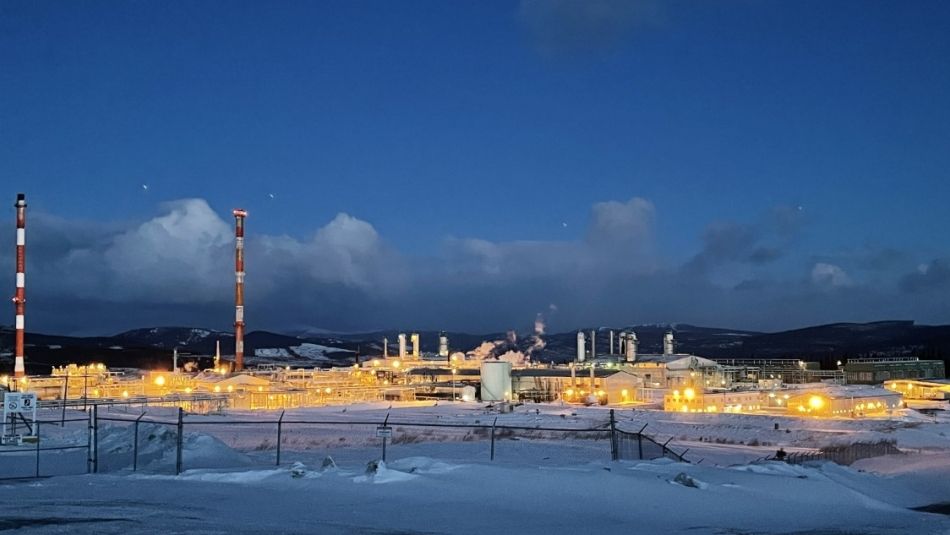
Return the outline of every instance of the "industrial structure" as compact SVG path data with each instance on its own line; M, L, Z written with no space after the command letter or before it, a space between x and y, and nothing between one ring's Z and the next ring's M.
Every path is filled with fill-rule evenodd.
M891 379L943 379L945 375L945 366L943 360L926 360L915 357L898 357L894 358L851 358L842 366L848 384L880 384Z
M244 255L244 221L247 215L246 211L242 209L234 209L233 214L235 218L235 318L234 326L235 332L235 355L234 364L236 371L244 370L244 338L245 326L244 303L244 282L245 278Z
M25 321L25 253L26 207L25 194L19 193L15 202L16 214L16 287L13 299L15 310L14 374L17 379L25 376L25 357L24 353Z
M391 357L388 338L383 338L381 356L330 369L294 369L274 366L245 371L245 209L235 209L235 299L233 367L223 360L217 343L213 369L178 368L177 347L172 351L171 372L157 370L136 374L111 372L102 364L72 365L54 368L49 376L25 377L24 359L25 273L25 195L18 194L16 204L16 265L14 377L0 376L0 387L34 391L42 400L59 399L69 402L118 403L134 400L154 404L175 404L182 407L269 409L380 400L448 399L506 403L526 400L590 405L625 404L682 412L780 412L792 415L834 417L863 417L889 413L902 405L902 399L944 400L950 397L950 384L944 381L943 362L914 359L853 359L834 370L820 370L816 364L794 359L709 359L676 351L674 331L664 333L660 354L640 354L637 334L631 330L609 331L606 355L597 353L597 330L577 330L574 360L566 365L541 365L540 360L515 350L512 335L507 342L496 342L496 351L451 352L447 333L439 331L437 351L423 354L420 332L398 333L398 354ZM845 383L884 383L884 388L842 388ZM538 330L536 347L545 348Z

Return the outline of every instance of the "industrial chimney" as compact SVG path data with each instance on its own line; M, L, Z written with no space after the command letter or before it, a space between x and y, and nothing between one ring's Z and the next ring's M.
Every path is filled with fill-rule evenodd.
M384 359L388 358L388 338L383 337L383 357Z
M576 362L584 362L585 358L585 336L583 331L578 331L577 336Z
M631 363L636 361L637 346L638 342L635 332L630 332L625 335L626 344L625 351L625 358L626 362Z
M25 194L19 193L15 202L16 214L16 287L13 299L15 307L15 342L14 353L15 359L14 376L18 378L25 376L24 351L25 313L25 211L26 207Z
M668 331L664 337L663 347L664 355L673 355L674 353L675 345L674 336L672 331Z
M614 331L610 329L609 334L609 355L613 355L614 353Z
M235 369L240 372L244 367L244 333L245 329L244 312L244 280L245 276L244 261L244 220L247 214L244 209L234 209L232 213L235 218L235 274L236 278L235 297L235 321L234 325L235 333Z
M417 333L412 333L410 337L412 345L412 359L416 360L420 359L420 335Z
M590 337L590 355L592 361L596 358L596 349L595 345L596 341L596 330L592 329Z

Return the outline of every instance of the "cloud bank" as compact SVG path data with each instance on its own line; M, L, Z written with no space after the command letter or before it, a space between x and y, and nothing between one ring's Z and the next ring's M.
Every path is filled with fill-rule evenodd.
M749 222L712 221L699 236L700 249L678 263L657 247L656 221L664 217L648 199L636 198L595 203L591 208L589 224L581 239L552 241L492 241L476 238L445 238L431 258L412 257L390 247L370 222L342 212L304 237L255 233L252 213L247 222L247 315L249 328L285 331L313 328L347 331L384 328L502 331L513 327L531 333L539 312L550 311L546 327L549 332L586 325L682 322L771 330L823 322L910 318L933 323L950 320L950 308L942 297L950 287L950 263L944 258L916 261L912 253L885 248L806 254L797 245L807 234L807 223L799 209L778 207ZM63 220L43 213L30 213L28 252L28 325L32 329L75 334L106 333L147 325L199 325L227 329L231 323L233 298L233 222L202 199L185 199L160 205L154 218L123 225ZM13 235L0 236L0 262L12 265ZM13 291L12 275L6 286Z

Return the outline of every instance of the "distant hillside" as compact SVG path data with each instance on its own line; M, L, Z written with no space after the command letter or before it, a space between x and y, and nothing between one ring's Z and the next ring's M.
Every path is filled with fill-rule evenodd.
M943 359L950 365L950 325L934 326L917 325L912 321L884 321L864 324L840 323L772 333L695 326L686 324L597 327L596 345L599 355L609 350L609 330L637 332L640 353L661 352L663 335L671 328L675 333L677 351L715 358L796 358L819 361L827 368L833 367L836 360L872 356L914 356ZM214 354L216 341L220 341L223 356L233 355L233 333L191 327L158 327L132 330L106 337L69 337L28 332L27 364L29 373L48 373L50 366L74 362L103 362L112 367L170 368L172 349L178 347L183 361ZM396 350L398 330L353 334L298 336L254 330L245 336L247 363L298 366L326 366L354 363L357 357L370 358L382 354L382 338L388 338L393 354ZM545 349L532 355L535 360L562 362L573 359L576 345L576 331L544 335ZM451 351L469 351L485 341L507 340L507 333L476 334L448 332ZM0 326L0 366L12 367L13 330ZM519 333L514 343L505 343L499 350L515 349L527 352L535 344L532 333ZM423 352L435 353L438 348L438 331L420 331ZM589 337L589 326L583 329Z

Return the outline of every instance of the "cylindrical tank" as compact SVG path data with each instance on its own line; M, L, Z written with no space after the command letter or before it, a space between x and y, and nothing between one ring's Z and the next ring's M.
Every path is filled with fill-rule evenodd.
M448 339L445 333L441 332L439 338L439 356L444 358L448 358L449 354Z
M486 360L481 363L480 373L481 379L481 397L482 401L506 401L511 399L512 395L512 385L511 374L512 364L506 361Z
M625 349L625 361L631 363L636 361L637 346L638 342L637 338L635 333L631 332L632 333L626 333L625 338L624 336L626 346Z
M417 333L411 333L412 353L412 358L418 360L420 357L420 335Z
M578 331L577 336L576 362L583 362L585 359L585 336L582 331Z
M664 355L674 355L675 344L673 332L670 331L665 334L663 348L664 346Z
M406 333L398 333L398 357L401 359L405 359L406 355L407 345Z

